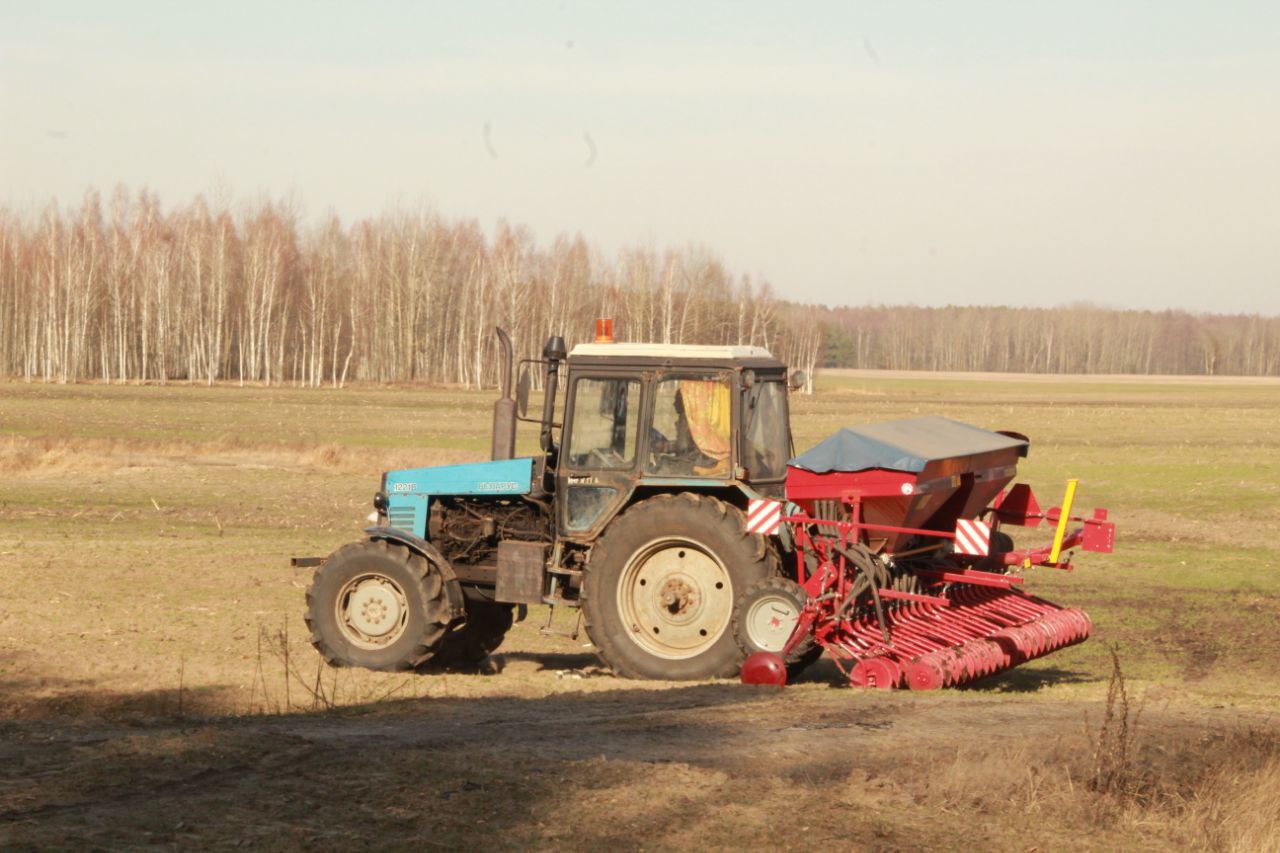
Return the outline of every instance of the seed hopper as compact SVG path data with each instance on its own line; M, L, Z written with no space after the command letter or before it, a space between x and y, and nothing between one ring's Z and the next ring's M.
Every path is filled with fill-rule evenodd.
M794 560L795 595L776 587L748 603L745 617L775 631L777 648L760 650L748 657L740 676L747 683L785 683L787 666L824 650L855 687L930 689L970 682L1088 639L1092 625L1081 609L1062 607L1023 591L1023 572L1036 566L1070 570L1072 549L1108 553L1114 545L1114 525L1103 508L1084 516L1071 514L1077 482L1070 479L1061 505L1043 511L1028 484L1013 485L1019 459L1027 455L1029 439L1014 432L992 432L944 418L924 417L844 429L789 462L785 502L755 501L748 514L748 524L763 522ZM1046 543L1017 549L1005 527L1037 528L1046 525Z

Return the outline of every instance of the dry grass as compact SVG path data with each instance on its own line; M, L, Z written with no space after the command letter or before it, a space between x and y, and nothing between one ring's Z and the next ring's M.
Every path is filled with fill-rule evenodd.
M1141 781L1134 776L1135 770L1132 759L1142 706L1131 704L1128 686L1124 677L1117 648L1113 644L1109 649L1112 665L1102 717L1095 731L1089 732L1092 757L1092 770L1088 779L1088 788L1103 796L1134 797Z
M539 635L540 614L516 626L493 661L497 675L445 673L411 677L324 667L302 634L301 601L310 574L288 567L291 554L324 554L357 536L380 469L481 459L485 450L490 394L441 389L352 388L340 393L258 388L0 387L0 846L266 846L422 845L617 849L757 846L850 849L954 848L958 841L982 849L1138 848L1271 849L1277 846L1280 617L1274 534L1280 445L1269 431L1279 406L1269 388L1128 384L1102 385L833 377L794 415L801 447L846 423L930 412L1028 433L1037 440L1024 471L1048 496L1065 475L1082 477L1083 500L1111 507L1121 529L1115 557L1082 556L1075 574L1035 574L1031 590L1091 612L1096 639L961 692L886 695L833 689L830 667L779 694L727 684L628 683L602 672L583 643Z
M343 447L332 443L265 448L236 435L228 434L211 441L135 440L68 437L23 437L12 435L0 442L0 475L29 478L52 474L83 474L129 468L199 465L210 466L231 466L245 469L264 468L309 469L355 475L410 466L443 465L475 461L477 452L466 450L429 450L416 453L402 450L371 451L364 448Z
M1264 851L1280 849L1280 744L1274 731L1228 729L1202 732L1156 732L1141 738L1140 749L1119 769L1125 782L1104 791L1097 787L1096 767L1081 739L1017 740L994 747L962 748L952 761L931 772L915 764L924 783L915 800L962 818L1003 819L1026 816L1078 829L1080 841L1096 836L1163 841L1176 848L1233 851ZM910 778L895 785L894 798L901 798L916 787Z
M915 799L959 816L976 815L1008 818L1013 814L1037 816L1070 826L1091 827L1119 837L1161 839L1180 848L1232 851L1280 851L1280 736L1270 718L1259 728L1230 726L1197 730L1159 726L1147 732L1141 724L1143 703L1131 696L1117 651L1111 648L1112 672L1096 724L1086 725L1081 738L1066 734L1047 741L1010 737L993 746L961 748L953 760L934 772L921 771Z

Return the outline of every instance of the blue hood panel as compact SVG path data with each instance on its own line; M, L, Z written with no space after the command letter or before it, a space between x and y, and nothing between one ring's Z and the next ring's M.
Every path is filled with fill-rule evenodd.
M385 491L390 498L400 495L525 495L532 490L533 457L389 471L385 477Z

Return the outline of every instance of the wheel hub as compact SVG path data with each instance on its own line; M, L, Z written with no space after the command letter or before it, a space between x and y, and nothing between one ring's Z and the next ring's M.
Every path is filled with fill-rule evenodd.
M750 605L745 617L748 637L757 648L770 652L781 652L799 620L800 613L792 599L782 594L762 596Z
M393 580L383 575L370 575L354 579L348 583L338 601L339 621L351 642L364 647L381 647L395 641L404 630L407 614L407 602L403 592Z
M727 571L708 551L687 540L658 540L637 551L624 571L618 590L619 606L636 642L652 654L669 659L681 659L696 656L716 642L726 629L732 612L733 592Z
M672 616L679 616L690 612L695 609L699 599L696 587L692 585L686 577L671 577L663 585L660 595L661 603Z

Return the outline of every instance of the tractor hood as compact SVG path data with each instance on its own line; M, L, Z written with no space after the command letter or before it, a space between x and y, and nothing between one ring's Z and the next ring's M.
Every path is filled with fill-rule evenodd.
M384 492L393 500L398 495L526 495L533 490L535 459L531 457L518 458L452 465L405 469L389 471L384 475Z

